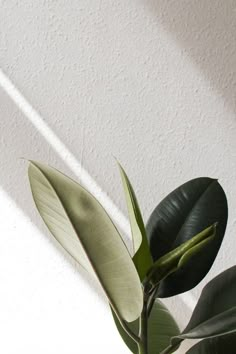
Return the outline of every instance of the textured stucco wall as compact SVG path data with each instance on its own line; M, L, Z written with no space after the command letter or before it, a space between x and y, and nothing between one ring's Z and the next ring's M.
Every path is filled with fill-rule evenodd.
M113 329L113 325L100 288L91 281L55 243L44 227L33 206L26 175L26 163L18 158L23 156L48 162L74 177L82 179L110 208L111 204L104 196L104 192L125 215L126 213L122 190L113 154L121 161L134 185L146 220L154 206L175 187L191 178L206 175L219 178L229 198L229 220L226 237L218 258L206 279L188 295L165 301L174 312L181 326L185 323L203 284L219 272L235 263L236 197L236 119L235 115L236 61L236 6L234 0L167 1L161 0L97 1L93 0L63 1L0 0L0 134L0 207L1 217L0 278L1 282L0 321L1 334L0 351L6 354L25 353L65 354L99 352L112 353L128 352ZM110 212L115 215L124 230L128 229L124 219L114 208ZM105 333L109 339L106 343L101 336Z

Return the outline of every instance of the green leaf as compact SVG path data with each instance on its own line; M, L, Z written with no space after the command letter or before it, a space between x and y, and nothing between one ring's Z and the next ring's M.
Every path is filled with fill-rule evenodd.
M126 199L127 206L131 228L134 251L134 254L133 260L135 265L141 281L144 279L146 274L148 270L152 265L153 261L151 256L147 239L146 232L139 205L132 186L127 176L127 175L122 167L118 161L118 165L120 170L121 177Z
M138 349L137 344L127 333L123 328L120 323L116 315L112 309L111 307L111 310L116 327L120 335L125 343L132 353L137 354L138 354ZM139 319L135 320L135 321L128 323L128 326L132 332L136 335L140 334L139 333Z
M203 177L192 180L182 185L169 194L155 209L151 215L147 224L146 230L149 241L151 253L154 261L156 261L166 254L174 249L217 221L218 225L216 234L213 240L201 250L194 255L181 269L176 271L161 282L157 294L158 297L169 297L184 292L193 288L203 279L210 269L214 261L220 247L225 231L227 220L227 202L225 194L221 186L216 180L210 178Z
M221 336L213 338L206 339L199 342L191 348L188 350L186 354L235 354L236 350L236 333L232 333L230 334Z
M216 337L234 332L236 332L236 266L233 266L220 274L208 283L204 288L190 320L187 326L181 334L172 338L171 342L172 346L179 344L185 339L192 339Z
M217 224L215 224L202 231L198 234L189 240L183 243L172 251L163 256L156 261L150 270L147 276L146 282L151 284L154 289L159 283L163 279L179 269L189 262L193 256L202 250L208 243L212 241L216 233L216 228Z
M47 166L37 162L31 162L29 166L29 179L34 200L40 214L49 229L53 235L58 241L71 255L74 259L80 263L88 270L95 273L105 292L113 309L120 318L130 322L138 318L142 310L143 302L143 296L139 278L136 270L128 251L117 230L108 215L98 201L86 190L82 186L53 168Z
M156 300L149 318L148 325L148 344L149 348L148 353L151 354L158 354L162 352L168 345L171 337L176 335L180 333L178 326L168 310L163 303L156 299ZM113 311L113 316L118 330L122 338L133 354L138 354L138 350L137 345L127 334L121 326ZM136 335L138 335L139 329L139 321L137 320L129 324L129 326Z

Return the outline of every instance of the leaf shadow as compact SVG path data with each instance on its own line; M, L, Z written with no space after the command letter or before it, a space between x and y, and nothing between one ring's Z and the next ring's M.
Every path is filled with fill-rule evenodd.
M236 5L235 0L221 1L201 0L197 1L191 0L185 0L181 1L173 0L168 1L162 0L146 0L145 3L156 20L177 41L186 55L190 57L194 63L200 70L233 112L236 111L235 91L236 87Z

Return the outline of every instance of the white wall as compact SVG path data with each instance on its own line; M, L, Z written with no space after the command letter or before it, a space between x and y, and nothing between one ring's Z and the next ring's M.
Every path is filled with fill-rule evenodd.
M27 178L27 163L17 158L22 157L45 161L80 179L104 200L104 192L125 215L125 205L117 168L112 155L121 161L133 183L146 219L156 204L175 187L191 178L205 175L218 178L228 195L230 215L226 237L218 258L209 274L199 287L188 294L166 301L175 314L180 325L184 325L204 283L219 272L235 263L236 191L236 106L235 102L236 74L236 6L234 0L167 1L163 0L65 1L0 0L0 129L0 210L1 214L0 261L1 298L0 307L0 324L1 332L0 351L6 354L25 353L64 354L100 352L105 353L128 353L117 335L104 298L98 285L94 284L55 243L36 213L29 190ZM110 212L119 219L122 230L127 230L126 222L105 198ZM91 179L97 182L91 185Z

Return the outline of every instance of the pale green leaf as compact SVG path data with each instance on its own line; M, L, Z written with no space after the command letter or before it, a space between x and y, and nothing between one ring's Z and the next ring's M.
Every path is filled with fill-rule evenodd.
M125 245L118 232L105 210L93 196L79 184L52 168L37 162L31 162L29 168L29 179L34 200L40 214L51 232L61 245L80 263L89 271L94 271L104 290L108 298L111 305L120 318L130 322L138 318L141 312L143 304L143 296L139 278L133 262Z
M151 256L147 239L146 232L142 216L135 193L126 173L120 164L118 163L119 167L126 200L127 208L128 210L133 242L134 252L133 260L139 275L141 281L146 277L147 272L152 265L153 261Z
M193 237L189 240L185 242L157 260L153 265L147 277L147 281L149 281L155 288L159 283L160 281L164 279L168 276L188 263L191 258L204 248L207 244L213 240L216 233L217 222L211 226L202 231Z

